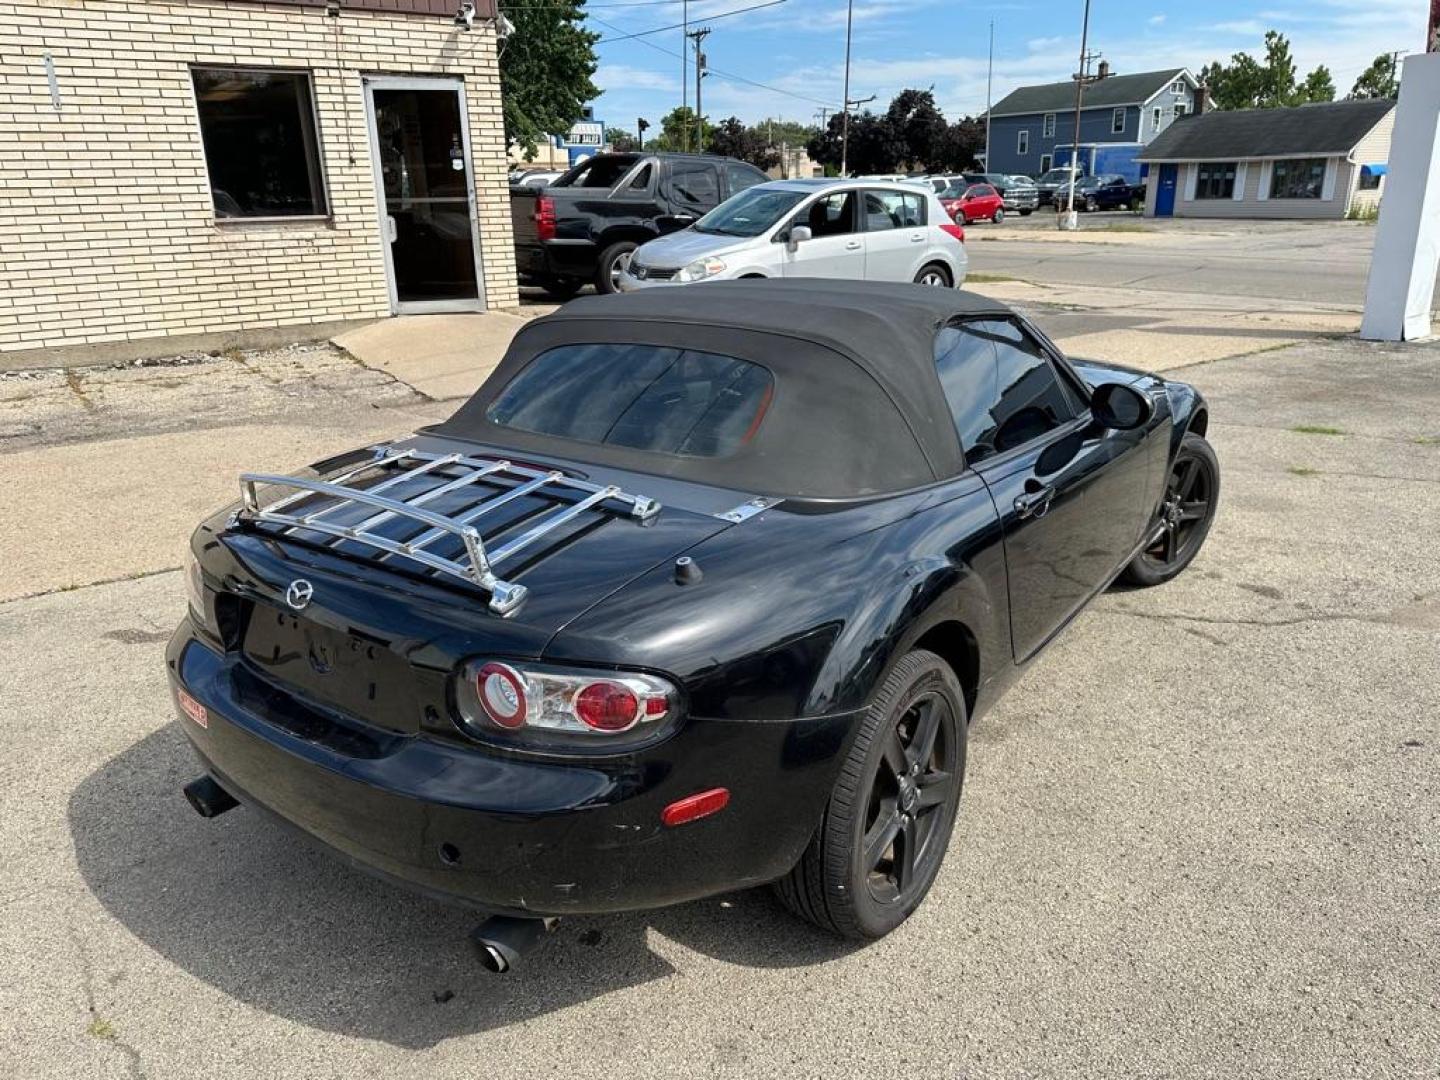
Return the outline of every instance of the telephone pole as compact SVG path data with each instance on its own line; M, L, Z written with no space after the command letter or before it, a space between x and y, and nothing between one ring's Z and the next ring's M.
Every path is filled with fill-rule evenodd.
M844 117L842 127L842 159L840 172L842 177L846 174L848 159L848 119L851 108L859 106L876 100L876 95L872 94L868 97L860 99L847 99L844 104Z
M993 72L994 21L992 17L990 21L989 34L989 57L987 67L986 122L985 135L985 171L991 171L991 158L990 154L991 140L991 100Z
M847 0L847 14L843 97L842 142L842 158L840 170L840 177L845 177L848 158L848 133L850 104L849 97L853 11L853 0Z
M695 58L696 122L696 152L704 152L704 143L702 97L701 82L706 73L706 59L702 49L703 39L713 31L709 28L703 27L686 35L694 40Z
M682 47L681 51L682 67L682 109L688 109L688 52L686 44L689 35L688 26L688 0L683 0L682 7ZM689 127L682 122L680 130L681 144L680 148L682 152L688 149L688 137Z

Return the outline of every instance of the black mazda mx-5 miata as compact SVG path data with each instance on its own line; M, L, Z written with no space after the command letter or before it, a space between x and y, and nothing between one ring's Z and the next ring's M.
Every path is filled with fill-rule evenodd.
M180 721L206 771L186 792L207 817L241 803L268 811L370 871L496 915L476 931L486 963L502 970L552 916L653 907L769 882L795 913L841 935L873 939L895 928L921 902L940 868L960 800L969 722L992 705L1028 662L1117 575L1147 586L1179 574L1205 541L1220 488L1203 399L1191 386L1111 365L1067 359L1043 334L1004 305L967 292L869 283L764 280L582 299L522 329L494 374L447 422L325 461L293 476L244 475L240 502L201 525L191 541L190 610L167 652Z

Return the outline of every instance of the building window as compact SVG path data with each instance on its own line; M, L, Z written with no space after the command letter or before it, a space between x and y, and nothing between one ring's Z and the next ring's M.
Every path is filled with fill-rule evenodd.
M1374 191L1379 189L1383 175L1383 171L1378 171L1369 165L1364 165L1361 170L1358 185L1358 190L1365 191Z
M1172 93L1181 94L1185 92L1185 84L1184 80L1177 80L1172 83L1170 89Z
M1236 162L1201 163L1196 166L1198 171L1195 192L1195 199L1233 199L1237 168Z
M263 218L326 215L327 209L315 121L314 102L308 73L226 68L194 68L192 73L211 191L217 218Z
M1177 102L1174 107L1174 112L1176 119L1184 116L1187 112L1187 106L1183 103Z
M1157 106L1152 109L1152 127L1157 131L1160 129L1162 117L1162 108Z
M1028 129L1022 129L1018 131L1017 142L1017 154L1022 156L1028 155L1029 147L1029 133Z
M1112 111L1112 133L1124 133L1126 126L1126 109L1122 107L1116 108Z
M1056 119L1056 114L1052 113L1046 113L1043 118L1042 135L1043 138L1053 138L1055 133Z
M1321 199L1326 168L1326 159L1322 158L1276 160L1273 164L1270 192L1270 197L1278 199Z
M1050 171L1052 167L1052 154L1042 154L1040 158L1040 173L1043 174Z

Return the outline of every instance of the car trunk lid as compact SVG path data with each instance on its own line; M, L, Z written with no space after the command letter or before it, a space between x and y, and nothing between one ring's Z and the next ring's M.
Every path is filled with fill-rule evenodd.
M371 504L347 504L327 493L303 491L300 499L283 505L267 490L258 516L243 509L231 519L206 557L208 576L225 584L216 606L229 647L238 651L245 666L277 690L390 731L415 731L428 714L446 716L448 677L462 660L480 654L534 659L567 623L636 578L727 527L727 520L669 506L642 518L632 505L610 496L577 510L592 494L547 483L515 495L533 481L498 471L466 484L457 483L481 460L462 450L456 460L412 475L418 462L449 458L444 442L429 440L430 458L386 459L341 471L344 489L383 492L383 497L457 520L470 517L485 551L501 557L492 568L505 584L523 589L523 599L508 611L496 611L493 590L467 576L417 561L402 552L407 544L463 569L468 567L465 543L449 534L425 541L433 527L400 514L374 521L383 511ZM512 462L548 476L557 470L546 464ZM375 539L395 544L401 551L377 548ZM277 505L282 508L269 518L262 511ZM614 485L595 483L603 493Z

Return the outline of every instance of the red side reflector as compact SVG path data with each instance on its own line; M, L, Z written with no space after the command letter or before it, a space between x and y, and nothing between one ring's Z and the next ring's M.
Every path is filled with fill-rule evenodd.
M726 788L715 788L680 799L666 807L662 813L662 822L665 826L673 827L715 814L727 806L731 795Z
M182 711L194 722L202 728L208 728L208 713L205 707L183 690L177 690L178 703Z

